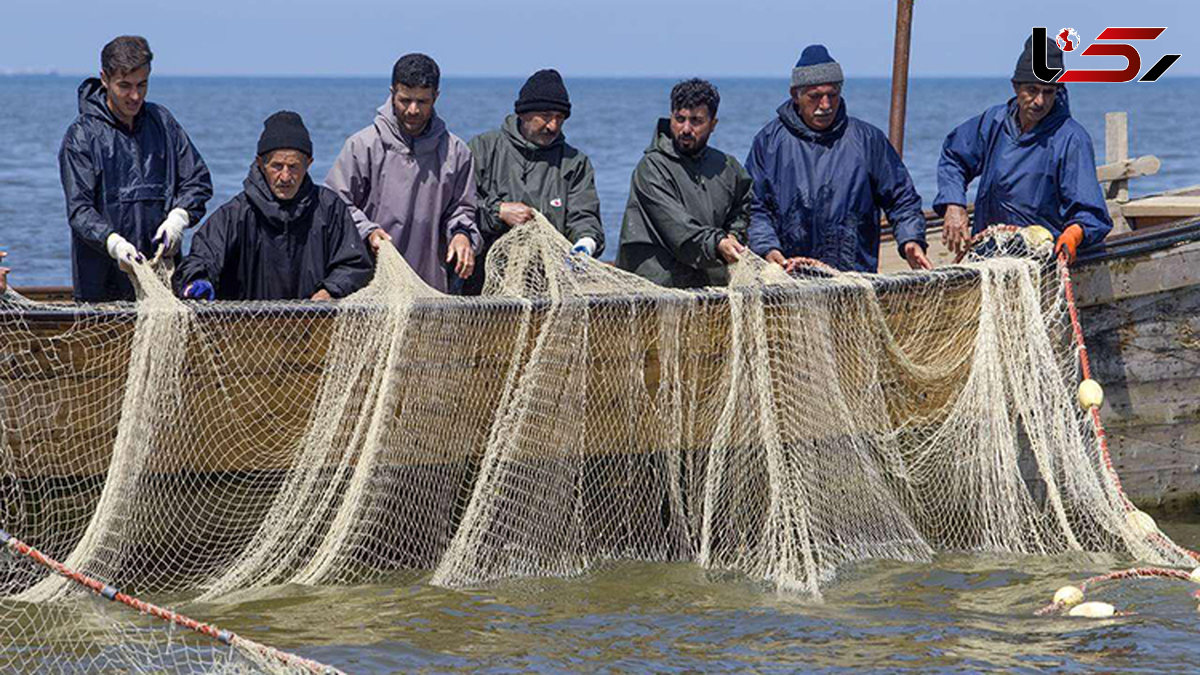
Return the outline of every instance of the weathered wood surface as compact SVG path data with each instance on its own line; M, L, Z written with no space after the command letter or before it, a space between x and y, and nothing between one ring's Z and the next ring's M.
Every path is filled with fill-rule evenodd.
M1083 326L1094 375L1105 389L1105 403L1102 410L1113 458L1126 491L1138 504L1159 505L1200 497L1200 241L1164 250L1090 265L1075 272Z
M307 314L235 317L214 309L197 315L197 333L189 349L182 387L183 408L193 414L162 423L179 428L163 436L154 469L161 472L270 471L285 469L308 422L330 346L334 316ZM99 475L106 471L119 417L134 315L128 310L92 313L80 321L73 314L0 312L0 346L9 357L0 366L0 421L9 464L0 470L16 477ZM516 345L517 303L482 311L456 302L414 309L411 332L419 337L397 366L406 385L397 402L395 432L402 437L388 462L429 461L429 447L452 448L452 462L481 453L516 349L526 359L545 312L534 311L534 327L523 345ZM586 394L583 418L598 421L588 452L595 454L647 453L661 434L654 417L640 412L658 393L661 378L659 318L626 302L597 302L590 305L587 343L543 355L552 369L537 405L566 406L573 391L552 381L584 358ZM979 292L968 274L940 272L945 301L917 303L911 289L924 284L917 274L884 283L877 295L890 330L915 362L943 357L947 333L960 333L973 302L957 296ZM709 389L728 365L731 324L724 295L697 296L687 325L678 327L684 337L679 372L698 394L684 444L706 446L726 395ZM867 339L876 332L862 308L838 310L863 301L863 288L811 289L836 314L862 315L863 325L841 326L830 344L814 333L794 348L832 350L838 364L855 364L859 349L883 349ZM786 310L807 300L769 299L764 309L770 334L783 337L812 328ZM864 374L846 365L841 386L857 392ZM947 394L929 391L923 399L936 408ZM863 417L863 430L887 422L874 415ZM898 373L884 387L909 386ZM577 340L579 336L565 335L553 342ZM212 443L196 444L194 438L214 439ZM633 420L605 425L604 420Z

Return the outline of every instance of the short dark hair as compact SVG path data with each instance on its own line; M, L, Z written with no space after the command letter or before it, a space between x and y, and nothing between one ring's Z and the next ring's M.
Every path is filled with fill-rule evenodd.
M147 41L144 37L126 35L115 38L105 45L101 54L101 69L105 74L110 76L127 74L143 67L149 67L152 61L153 56Z
M671 112L683 109L690 109L703 104L707 107L711 116L716 116L720 101L720 97L716 87L709 82L698 78L692 78L678 83L673 87L670 94Z
M431 88L435 91L438 91L440 79L440 71L436 62L429 56L419 53L414 53L403 56L397 60L392 70L392 86L401 85L413 88Z

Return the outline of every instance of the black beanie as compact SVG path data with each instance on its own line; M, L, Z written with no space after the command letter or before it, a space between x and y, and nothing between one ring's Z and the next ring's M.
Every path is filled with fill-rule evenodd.
M290 149L300 151L312 158L312 145L309 133L304 124L299 114L289 111L279 111L268 117L263 124L264 128L257 145L257 154L261 156L278 149Z
M542 69L530 76L521 89L518 100L514 103L514 109L516 113L543 111L555 111L564 113L566 117L570 116L571 106L566 88L560 75L555 69Z
M1033 71L1033 39L1031 35L1025 42L1023 51L1015 67L1011 82L1017 84L1047 84L1036 77ZM1046 39L1047 43L1046 54L1046 65L1052 69L1064 69L1063 51L1059 48L1056 41L1048 36Z

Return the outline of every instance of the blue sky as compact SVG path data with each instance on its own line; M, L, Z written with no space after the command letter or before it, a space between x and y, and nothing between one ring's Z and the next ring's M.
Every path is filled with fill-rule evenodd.
M603 0L223 0L4 0L0 39L0 71L55 69L63 73L95 72L100 49L109 38L122 33L143 34L151 41L157 74L222 75L386 75L396 57L412 50L434 55L446 75L525 75L540 67L555 66L570 77L596 75L643 76L680 74L786 76L805 43L825 42L850 76L889 76L895 0L673 0ZM1075 27L1086 45L1106 26L1168 26L1166 33L1153 43L1139 44L1146 70L1164 52L1183 54L1165 77L1200 74L1200 3L1193 0L988 0L916 0L911 73L916 76L1007 75L1031 26ZM1086 64L1099 68L1123 66L1122 58L1088 56Z

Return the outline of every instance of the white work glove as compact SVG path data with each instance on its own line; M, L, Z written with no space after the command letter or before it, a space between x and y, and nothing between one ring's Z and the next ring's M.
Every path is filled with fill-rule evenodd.
M152 242L155 247L163 245L165 255L172 255L177 251L182 240L183 232L190 222L190 217L187 211L181 208L176 208L171 210L156 232Z
M593 238L585 236L576 241L571 251L572 254L583 253L590 257L594 256L594 254L596 247L596 242Z
M131 266L136 263L140 263L144 262L144 258L140 252L130 243L120 235L116 233L111 233L106 241L106 247L109 255L119 263Z

